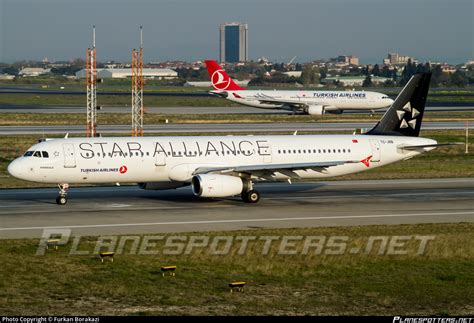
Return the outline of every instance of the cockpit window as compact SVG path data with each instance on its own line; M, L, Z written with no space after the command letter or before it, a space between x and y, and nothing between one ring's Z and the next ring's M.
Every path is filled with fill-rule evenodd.
M45 151L28 151L23 155L26 157L35 156L33 157L45 158L49 158L49 153Z

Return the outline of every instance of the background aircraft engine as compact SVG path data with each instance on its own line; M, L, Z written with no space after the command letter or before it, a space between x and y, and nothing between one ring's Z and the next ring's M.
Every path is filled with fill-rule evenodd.
M174 189L188 185L189 185L189 183L177 182L148 182L146 183L140 183L138 184L139 188L146 190L161 190Z
M192 178L192 183L191 183L193 192L196 196L205 197L227 197L237 195L241 193L248 188L248 183L244 180L238 177L231 176L227 175L211 174L200 174L202 175L197 175Z
M313 106L309 106L306 110L306 114L307 113L310 115L323 115L325 112L325 110L323 106L321 105L311 105Z

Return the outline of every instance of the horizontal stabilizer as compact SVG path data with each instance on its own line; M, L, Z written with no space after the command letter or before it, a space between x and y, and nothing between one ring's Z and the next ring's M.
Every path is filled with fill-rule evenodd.
M427 148L435 148L445 146L458 145L462 145L465 143L446 143L442 144L436 144L418 145L408 145L404 146L404 145L398 147L399 149L408 150L415 150Z

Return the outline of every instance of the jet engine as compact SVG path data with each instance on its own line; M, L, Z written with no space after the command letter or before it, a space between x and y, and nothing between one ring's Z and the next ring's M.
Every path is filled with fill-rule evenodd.
M237 195L243 192L248 190L249 182L244 179L237 177L227 175L211 174L201 174L193 177L191 183L193 192L196 196L205 197L227 197Z
M163 190L174 189L185 186L189 185L189 183L179 182L148 182L146 183L139 183L138 185L140 189L149 190Z
M325 110L323 106L321 105L312 105L305 109L305 112L310 115L323 115L325 112Z

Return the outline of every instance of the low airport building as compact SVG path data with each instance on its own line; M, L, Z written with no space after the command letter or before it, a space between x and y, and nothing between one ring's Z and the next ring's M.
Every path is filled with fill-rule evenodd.
M151 79L174 79L178 77L178 73L171 69L146 68L143 68L143 77ZM97 76L100 80L100 78L126 78L132 76L132 70L129 68L107 68L105 69L97 69ZM86 69L82 69L75 74L77 78L86 78Z
M212 82L208 81L188 81L182 86L187 87L212 87ZM249 80L244 80L240 81L238 80L234 80L235 83L240 86L245 87L249 85L247 84L251 81Z
M338 82L344 86L362 86L366 76L332 76L334 77L329 77L325 78L325 82L327 83L331 83ZM390 78L374 76L373 76L372 75L371 80L373 84L382 84L388 80L393 80Z
M0 74L0 80L12 80L16 77L14 75L4 74Z
M35 68L27 67L29 68L24 68L20 70L18 74L21 76L26 77L38 76L40 75L49 74L51 71L51 69L47 68Z

